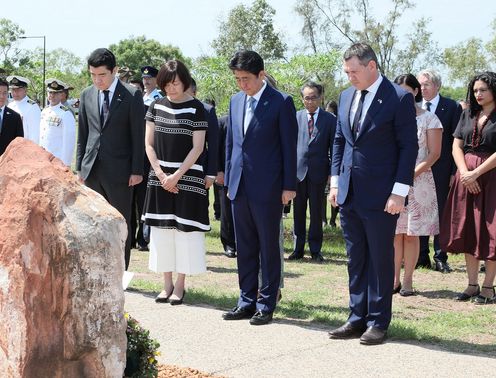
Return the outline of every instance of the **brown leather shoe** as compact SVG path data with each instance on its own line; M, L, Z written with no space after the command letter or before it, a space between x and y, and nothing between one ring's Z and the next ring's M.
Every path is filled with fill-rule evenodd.
M336 329L329 332L328 331L329 338L334 339L344 339L355 338L360 337L365 330L365 328L363 327L355 326L350 323L351 322L346 322L344 325Z
M386 337L387 333L387 331L376 327L371 326L367 328L367 329L362 335L360 338L360 343L366 345L375 345L382 344L384 341Z

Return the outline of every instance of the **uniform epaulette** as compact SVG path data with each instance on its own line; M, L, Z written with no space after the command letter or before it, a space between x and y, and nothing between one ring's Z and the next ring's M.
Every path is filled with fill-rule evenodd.
M158 90L158 93L163 97L165 97L165 93L161 90Z
M28 99L27 102L28 103L32 105L35 104L37 104L36 101L32 100L33 99Z
M160 97L157 93L155 96L154 94L154 98L155 100L160 99Z
M69 108L63 105L61 105L60 108L61 109L65 111L68 111L69 109Z

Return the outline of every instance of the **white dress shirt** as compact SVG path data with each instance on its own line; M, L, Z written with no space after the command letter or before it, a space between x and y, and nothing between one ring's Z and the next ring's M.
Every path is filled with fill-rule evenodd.
M109 108L112 101L113 96L116 88L118 81L117 75L115 78L114 76L114 80L107 90L109 91ZM99 100L100 112L101 114L103 104L104 102L104 91L100 90L99 91Z
M248 110L250 98L253 98L255 101L253 108L255 110L257 105L260 100L261 96L267 85L266 81L264 80L261 88L255 95L251 96L246 95L245 109L245 113L244 123L243 128L244 126L244 133L246 134L247 129L250 121L251 121L251 117L248 121L246 115L247 111L246 110L247 108Z
M430 107L430 111L431 113L435 113L440 100L439 92L434 98L429 101L426 101L424 98L422 101L422 109L427 110L427 106L426 103L429 102L431 103Z

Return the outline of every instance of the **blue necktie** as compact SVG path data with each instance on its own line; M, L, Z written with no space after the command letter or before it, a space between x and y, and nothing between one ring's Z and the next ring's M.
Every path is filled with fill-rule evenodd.
M353 134L355 138L356 138L360 130L360 120L362 115L363 105L365 97L368 92L367 90L362 90L361 92L361 96L359 102L354 118L352 128Z

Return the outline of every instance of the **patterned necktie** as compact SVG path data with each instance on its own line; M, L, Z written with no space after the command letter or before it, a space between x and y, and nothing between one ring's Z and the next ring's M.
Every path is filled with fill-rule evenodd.
M431 110L431 108L430 108L432 104L430 103L432 102L426 102L426 110L430 112Z
M244 126L243 130L245 134L246 132L250 122L253 117L255 109L255 104L256 100L252 97L248 97L248 105L245 112Z
M109 111L109 90L105 90L103 91L104 97L104 102L103 102L101 111L100 116L101 124L102 126L106 123L105 122L107 119Z
M308 121L308 130L310 139L313 133L314 127L314 114L316 113L309 113L310 117Z
M353 134L355 138L356 138L360 130L360 120L362 115L363 105L365 97L368 92L367 90L362 90L361 92L361 96L355 114L352 127Z

